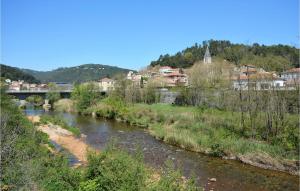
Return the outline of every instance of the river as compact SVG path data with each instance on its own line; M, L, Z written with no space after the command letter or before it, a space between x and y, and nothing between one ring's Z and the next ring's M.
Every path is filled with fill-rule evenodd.
M197 153L186 151L176 147L168 145L152 137L147 131L137 127L130 126L125 123L102 119L97 119L87 116L80 116L75 114L65 113L60 113L70 124L80 128L81 132L86 135L86 142L93 147L102 150L113 139L120 148L132 153L139 147L143 153L146 164L156 168L162 168L166 160L170 160L174 162L176 168L181 169L184 175L189 177L192 173L199 184L207 190L220 190L224 191L243 190L263 191L286 190L298 190L299 181L299 177L280 172L262 169L241 163L237 161L226 160ZM41 111L28 111L24 112L29 115L40 113ZM210 182L207 178L216 178L217 182ZM56 113L49 113L52 115Z

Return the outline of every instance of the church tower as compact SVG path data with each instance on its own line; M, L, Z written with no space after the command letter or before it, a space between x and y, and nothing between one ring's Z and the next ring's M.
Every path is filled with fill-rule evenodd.
M204 57L203 62L206 64L210 64L211 62L211 56L209 51L209 47L207 44L207 46Z

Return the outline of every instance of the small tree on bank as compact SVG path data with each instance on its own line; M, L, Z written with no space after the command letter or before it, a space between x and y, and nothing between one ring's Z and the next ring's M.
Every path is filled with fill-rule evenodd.
M50 104L53 105L54 102L59 100L61 97L59 92L58 89L57 85L53 83L49 83L48 86L49 90L46 95L46 99L48 99Z
M101 96L99 92L99 88L93 83L85 83L87 84L76 85L71 95L71 97L75 102L75 106L78 112L82 112L97 102L98 98L99 100Z

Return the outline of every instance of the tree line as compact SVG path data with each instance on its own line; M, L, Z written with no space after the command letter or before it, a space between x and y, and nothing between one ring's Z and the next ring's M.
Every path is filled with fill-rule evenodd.
M250 45L232 43L227 40L210 40L208 41L203 41L202 44L196 44L181 51L173 55L166 54L164 55L160 55L156 61L152 61L150 65L153 66L159 65L162 66L168 66L182 68L187 68L192 66L195 62L203 60L204 53L207 46L209 45L211 56L225 60L235 64L236 66L247 64L254 65L262 68L268 71L274 71L281 72L290 68L299 67L299 49L291 46L279 44L280 45L261 45L257 43Z
M8 79L15 81L20 80L24 80L25 82L32 83L39 83L40 81L38 80L33 76L24 72L18 68L15 67L11 67L3 64L0 64L0 71L1 75L0 75L3 80Z

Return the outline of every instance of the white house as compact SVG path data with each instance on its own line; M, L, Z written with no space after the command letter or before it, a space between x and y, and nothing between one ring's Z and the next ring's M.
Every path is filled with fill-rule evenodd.
M114 89L115 81L109 78L104 78L100 80L99 79L99 84L100 90L105 91L109 91Z
M273 73L267 72L259 72L261 73L256 73L251 75L239 74L240 75L234 77L233 80L233 88L236 90L246 90L250 89L261 90L269 90L274 88L275 89L280 89L284 88L285 84L285 80L278 77Z
M173 72L173 68L169 66L163 66L159 68L159 73L163 75L165 74L169 74Z
M286 71L281 74L281 78L285 80L285 86L291 88L295 88L295 87L300 85L300 68L293 68L291 69Z
M295 79L299 79L300 77L300 68L293 68L291 69L286 71L282 73L281 74L281 78L286 79L284 80Z

